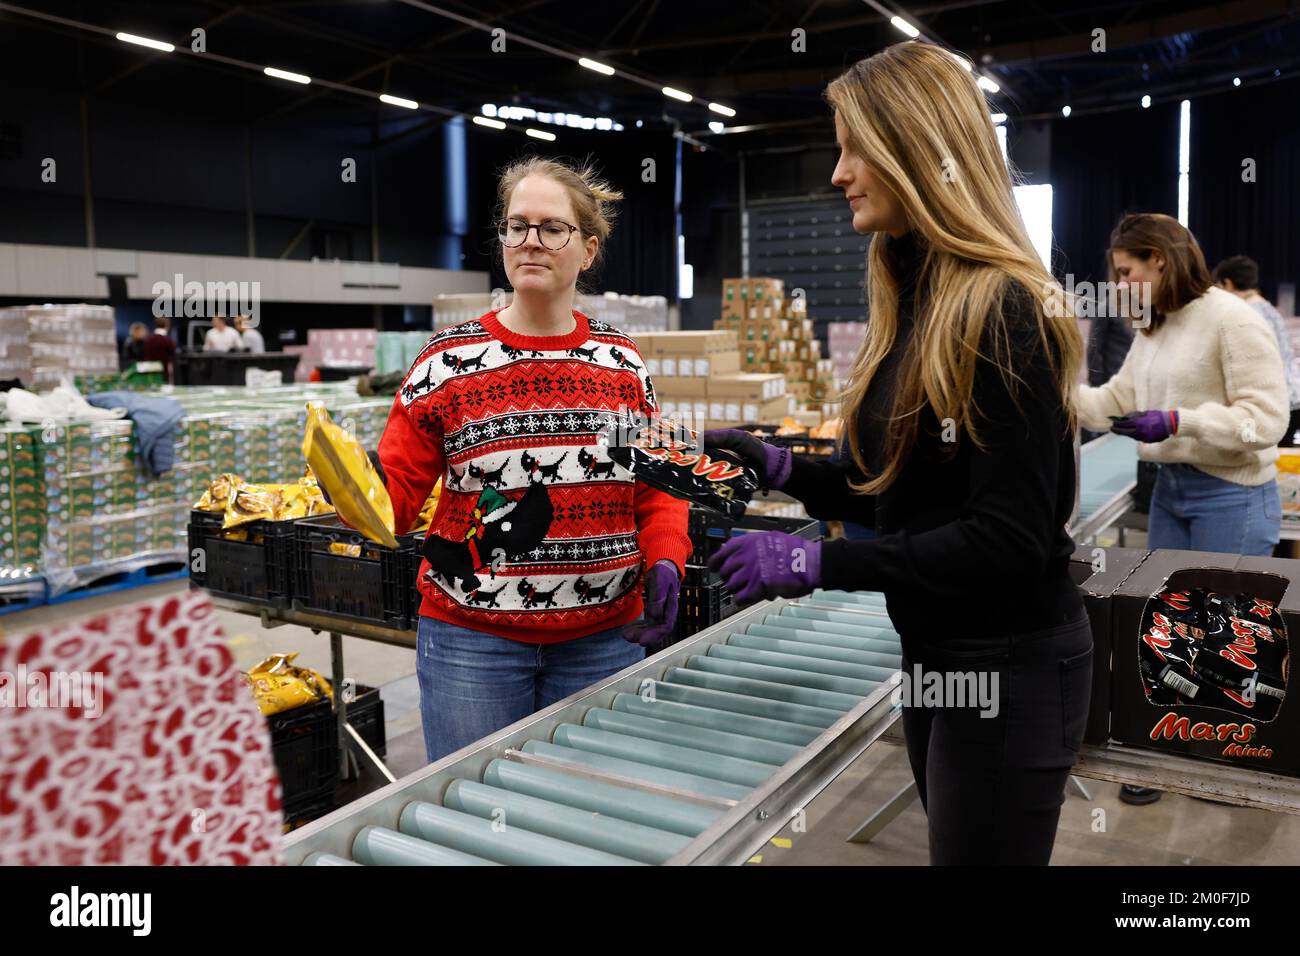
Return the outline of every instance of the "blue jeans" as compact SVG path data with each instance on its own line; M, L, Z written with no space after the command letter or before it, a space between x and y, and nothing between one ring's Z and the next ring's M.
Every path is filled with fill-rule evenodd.
M1148 546L1152 549L1162 548L1248 555L1271 555L1280 533L1281 504L1276 481L1250 487L1219 479L1186 464L1161 464L1149 509Z
M644 659L645 649L624 639L622 626L565 642L540 645L528 644L421 616L417 633L417 670L423 731L428 759L431 763Z

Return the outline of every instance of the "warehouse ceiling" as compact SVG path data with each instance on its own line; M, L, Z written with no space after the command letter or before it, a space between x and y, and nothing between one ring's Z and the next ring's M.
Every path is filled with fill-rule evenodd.
M1300 14L1289 0L1202 4L1187 0L1148 3L990 2L963 0L887 5L859 0L624 0L620 2L411 0L161 0L23 0L0 4L1 79L9 89L37 88L115 98L261 123L297 119L372 126L377 123L416 126L441 120L437 112L414 115L370 98L384 91L436 107L476 115L487 103L608 118L623 125L671 123L701 142L725 149L772 144L830 127L819 92L845 66L903 38L886 14L897 11L928 36L962 52L1002 89L990 99L994 109L1016 116L1057 115L1065 103L1077 112L1131 106L1141 90L1159 101L1220 89L1238 76L1247 86L1300 74ZM122 30L189 48L193 28L204 28L209 57L156 53L113 39ZM264 64L307 74L318 81L305 87L261 75ZM565 54L591 57L637 77L603 76L579 66ZM667 99L659 89L666 84L695 94L691 105ZM735 108L734 120L708 111L709 100ZM753 131L718 134L707 126L712 121ZM493 51L493 28L505 30L505 52ZM1097 28L1105 29L1105 52L1095 51ZM319 81L332 81L352 90L328 89Z

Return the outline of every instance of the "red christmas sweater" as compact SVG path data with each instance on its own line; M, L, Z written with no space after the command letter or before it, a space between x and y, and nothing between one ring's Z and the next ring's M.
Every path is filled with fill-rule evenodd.
M527 643L544 644L570 640L634 621L642 612L641 574L661 558L673 561L682 575L691 547L687 532L687 504L638 482L597 443L597 433L620 413L658 414L653 385L634 342L613 327L575 312L576 327L568 336L526 337L505 329L494 312L438 332L427 343L400 386L378 449L398 528L410 527L439 477L444 485L426 540L419 575L421 615Z

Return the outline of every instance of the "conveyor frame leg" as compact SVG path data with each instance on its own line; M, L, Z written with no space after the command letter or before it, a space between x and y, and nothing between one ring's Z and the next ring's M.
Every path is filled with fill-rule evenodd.
M395 782L396 778L378 756L365 742L347 720L347 709L348 703L344 689L345 673L342 636L339 632L330 631L331 670L337 726L337 742L339 753L339 776L342 781L357 780L362 764L382 776L387 783Z
M879 809L870 817L848 838L847 842L861 844L868 843L905 810L919 797L915 781L911 780L905 785Z

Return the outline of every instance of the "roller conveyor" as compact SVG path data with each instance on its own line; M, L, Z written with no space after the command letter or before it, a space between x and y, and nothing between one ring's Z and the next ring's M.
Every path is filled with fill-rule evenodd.
M1111 524L1132 506L1132 491L1136 484L1137 443L1125 437L1113 434L1106 434L1081 446L1079 452L1079 500L1078 511L1070 530L1077 541L1088 541Z
M876 739L898 715L891 696L901 663L901 649L880 595L821 591L795 602L775 601L756 605L584 691L298 830L285 840L287 862L308 865L609 865L743 863Z

